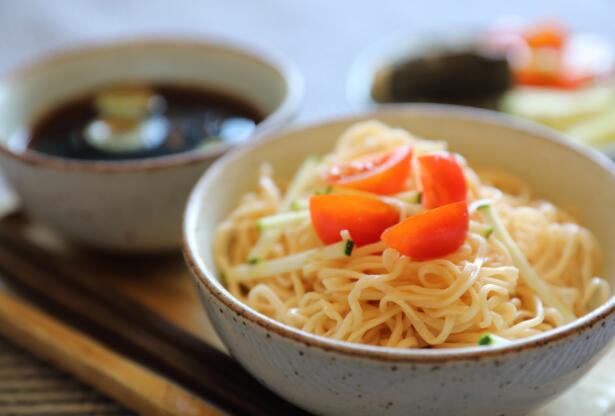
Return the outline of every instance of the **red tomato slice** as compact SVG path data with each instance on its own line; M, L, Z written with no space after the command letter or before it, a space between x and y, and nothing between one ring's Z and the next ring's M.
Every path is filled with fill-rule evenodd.
M528 69L519 69L514 72L516 83L524 85L540 87L547 87L565 89L576 89L584 87L596 77L592 74L577 74L570 72L566 72L558 71L554 73L544 72Z
M438 152L419 157L420 173L420 178L423 189L422 200L425 207L429 209L460 201L466 201L467 189L465 178L461 167L457 162L452 154L443 152Z
M325 178L329 184L342 186L379 194L393 194L402 191L411 171L412 147L408 145L400 147L389 153L382 155L368 157L353 161L346 164L334 166L326 173Z
M568 36L566 29L560 24L556 22L543 22L528 27L523 34L528 46L532 48L541 48L545 47L558 49L562 48Z
M451 253L458 249L465 241L469 225L469 216L466 202L459 202L426 211L407 218L398 224L388 229L382 234L381 239L386 245L415 260L426 260L441 257Z
M378 241L383 231L399 221L399 212L393 207L376 199L350 195L339 195L334 194L310 197L310 213L313 226L317 234L323 243L330 244L341 240L340 232L347 229L355 243L359 246Z

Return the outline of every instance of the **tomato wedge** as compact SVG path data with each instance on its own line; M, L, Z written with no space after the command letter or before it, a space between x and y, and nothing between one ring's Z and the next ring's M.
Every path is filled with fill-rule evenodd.
M467 188L464 174L461 167L457 162L452 154L443 152L438 152L419 157L420 173L420 178L423 189L422 200L425 207L429 209L460 201L465 201L467 194Z
M396 225L388 229L382 234L381 239L386 245L415 260L426 260L441 257L451 253L458 249L465 241L469 225L469 216L466 202L457 202L417 214L408 218Z
M523 36L530 48L548 48L561 49L565 42L568 36L566 29L560 24L556 22L543 22L527 27L523 34Z
M587 85L593 80L595 79L595 75L586 73L585 74L573 73L572 71L564 72L560 69L555 72L543 72L532 69L519 69L514 72L514 76L517 83L523 85L539 87L548 87L573 90L571 89L578 89Z
M310 213L313 226L317 234L323 243L330 244L341 240L340 232L347 229L355 243L359 246L378 241L383 231L399 221L399 213L395 208L379 200L361 196L332 194L315 196L310 198Z
M372 156L356 160L345 164L334 166L325 174L325 179L329 184L342 186L384 195L393 194L402 191L411 171L412 147L409 145L400 147L389 153L382 155Z

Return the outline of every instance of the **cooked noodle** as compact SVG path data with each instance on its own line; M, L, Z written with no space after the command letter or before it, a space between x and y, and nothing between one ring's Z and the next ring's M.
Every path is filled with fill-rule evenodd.
M562 325L567 320L558 309L547 305L519 279L519 271L502 241L471 228L463 245L450 255L427 261L414 261L379 242L355 248L351 256L329 260L312 260L298 270L273 276L240 280L233 266L245 264L261 235L257 222L261 218L289 210L289 202L300 204L327 184L322 179L322 169L367 155L391 150L401 145L411 143L414 149L413 157L446 147L445 143L416 139L404 130L390 128L378 122L364 122L351 127L340 139L334 151L323 157L294 201L285 200L285 185L273 178L273 169L267 165L261 167L258 190L244 196L235 211L219 226L215 242L215 257L230 292L253 309L287 325L333 339L380 346L404 348L432 347L455 347L475 345L479 337L487 332L509 339L527 337ZM460 156L468 187L468 202L488 199L530 264L578 318L611 296L607 281L595 276L599 266L599 250L591 232L575 222L573 218L550 202L532 198L528 185L518 179L498 173L474 172ZM285 226L271 236L272 244L265 258L279 258L323 246L306 217ZM391 196L380 198L399 209L402 219L423 210L420 204ZM407 184L408 191L418 189L417 163L413 163L413 172ZM480 225L483 221L479 213L471 210L471 221Z

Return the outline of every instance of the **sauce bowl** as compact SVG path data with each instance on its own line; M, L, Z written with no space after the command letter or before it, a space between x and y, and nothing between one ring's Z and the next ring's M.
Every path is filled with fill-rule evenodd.
M451 149L462 154L474 165L504 171L528 181L537 195L548 198L575 213L581 222L595 233L603 253L613 253L615 249L615 223L612 219L612 208L615 204L615 168L605 156L565 141L548 129L489 111L439 105L411 105L310 126L273 136L227 155L216 162L195 187L189 200L184 220L185 256L199 289L204 307L215 329L231 354L250 372L279 395L311 412L328 415L446 415L468 416L522 415L554 398L573 384L600 359L615 334L615 296L585 316L554 330L499 346L480 346L455 349L400 349L370 346L332 340L301 331L271 319L251 309L232 296L220 282L212 252L215 228L236 205L241 195L257 186L257 170L262 161L270 162L278 176L288 178L306 156L330 151L340 134L352 124L365 119L375 119L423 137L448 141ZM601 274L615 287L615 257L606 254Z
M265 119L256 126L255 135L280 127L290 120L298 110L302 95L302 80L295 66L284 58L215 40L175 39L143 39L85 46L58 53L33 63L0 81L0 166L19 196L24 210L32 218L48 225L69 239L92 247L125 252L152 252L178 248L181 244L181 220L183 208L190 190L203 171L233 145L224 144L167 156L119 161L83 161L47 155L16 146L13 139L25 125L29 125L51 108L85 92L111 83L154 82L186 84L220 91L246 100L265 115Z

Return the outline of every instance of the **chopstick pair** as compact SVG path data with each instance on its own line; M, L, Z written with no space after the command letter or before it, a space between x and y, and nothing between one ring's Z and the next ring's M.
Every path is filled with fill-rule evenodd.
M0 271L3 277L32 297L49 312L115 350L165 376L230 413L255 416L276 414L297 415L306 413L275 395L260 384L233 359L168 321L155 312L132 300L100 281L80 278L79 272L58 261L49 253L22 237L17 227L9 226L5 223L0 224Z

